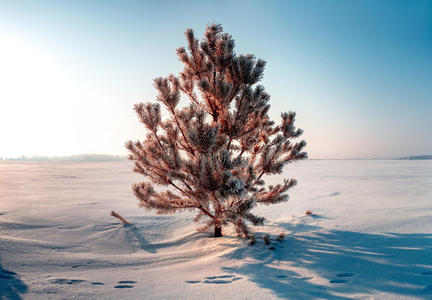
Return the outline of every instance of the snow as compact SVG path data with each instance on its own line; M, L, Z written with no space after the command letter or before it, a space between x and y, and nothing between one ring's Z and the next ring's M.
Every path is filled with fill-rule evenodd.
M237 238L232 230L225 230L224 238L210 238L209 234L195 231L194 214L157 215L137 207L137 201L131 193L130 185L142 179L133 173L129 162L0 162L0 299L264 299L352 299L428 299L432 298L432 161L386 160L310 160L289 165L283 175L298 179L299 185L292 189L288 203L256 208L256 212L268 219L265 226L254 228L259 238L268 232L274 240L281 232L286 233L284 242L272 241L273 251L260 239L252 246L245 240ZM124 226L109 214L112 209L133 224ZM277 183L282 177L269 177L267 183ZM311 210L314 215L305 215L306 210Z

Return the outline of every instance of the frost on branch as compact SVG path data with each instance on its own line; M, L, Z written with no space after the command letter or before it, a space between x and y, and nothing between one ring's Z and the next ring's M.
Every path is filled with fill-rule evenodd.
M289 200L287 191L297 183L294 179L285 180L279 185L265 187L264 175L281 174L287 163L307 158L307 153L303 151L306 141L294 141L304 132L294 126L295 112L282 113L279 126L268 117L270 97L262 85L256 84L262 79L266 62L251 55L237 55L234 51L234 41L230 34L224 33L221 24L208 25L203 39L199 41L190 28L185 31L187 46L177 49L177 55L185 67L178 76L171 75L154 79L154 86L158 93L155 102L135 104L134 109L148 131L144 141L127 142L126 147L130 153L128 158L134 163L134 171L144 176L148 180L133 185L133 191L142 207L164 214L185 210L197 210L196 221L207 220L199 230L215 229L215 236L222 236L222 226L233 225L240 236L251 237L251 232L247 224L262 225L265 219L257 216L251 212L258 204L271 205ZM166 191L155 191L154 184L167 187ZM181 98L189 100L189 105L179 106ZM161 106L167 111L162 115Z

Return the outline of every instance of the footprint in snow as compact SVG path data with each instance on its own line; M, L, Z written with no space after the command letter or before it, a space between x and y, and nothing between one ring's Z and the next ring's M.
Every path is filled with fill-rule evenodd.
M204 283L215 284L228 284L238 280L239 280L243 279L241 277L237 277L234 275L222 275L218 276L214 276L206 277L206 279L204 282Z
M337 278L338 276L338 278L330 280L329 282L332 283L346 283L349 281L341 278L347 278L352 277L356 274L350 273L340 273L336 275Z
M13 279L13 276L17 275L17 273L11 271L5 270L1 270L0 273L0 279L9 280L9 279Z
M188 280L184 282L192 284L198 283L202 282L198 280Z
M75 279L70 279L60 278L56 278L58 279L54 279L50 280L51 283L60 284L65 284L72 285L79 284L85 282L85 280Z
M11 279L15 279L15 277L14 276L18 274L16 273L11 271L5 270L0 269L0 279L8 280ZM1 297L1 293L0 295Z
M135 284L136 282L137 281L128 280L124 280L122 281L118 281L118 285L114 286L114 288L121 289L129 288L133 288L135 287L131 284Z
M12 275L17 275L17 273L11 271L5 270L1 271L5 274Z
M100 282L91 282L92 285L104 285L104 283Z
M333 283L346 283L347 281L348 280L340 279L333 279L328 282Z
M293 276L281 275L277 275L276 278L280 279L284 279L289 277L292 278L302 280L309 280L314 278L312 277L301 277Z
M9 279L12 279L12 276L5 274L0 274L0 279L7 279L5 280Z

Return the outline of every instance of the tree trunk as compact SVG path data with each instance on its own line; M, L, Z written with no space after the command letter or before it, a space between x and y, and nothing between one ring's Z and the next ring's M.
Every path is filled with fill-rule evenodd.
M214 232L214 236L217 237L222 237L222 228L219 226L215 226Z

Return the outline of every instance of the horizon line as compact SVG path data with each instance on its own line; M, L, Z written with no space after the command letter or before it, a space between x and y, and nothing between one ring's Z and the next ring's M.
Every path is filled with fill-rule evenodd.
M76 162L85 161L94 162L101 161L99 162L108 161L122 161L127 160L127 155L110 154L102 153L81 153L83 154L63 155L55 155L51 156L43 155L38 155L28 156L24 155L12 157L4 157L0 156L0 161L12 161L45 162L66 161ZM432 155L426 154L422 154L418 155L412 155L397 157L374 157L360 158L356 157L350 158L308 158L305 160L413 160L428 159L432 159Z

